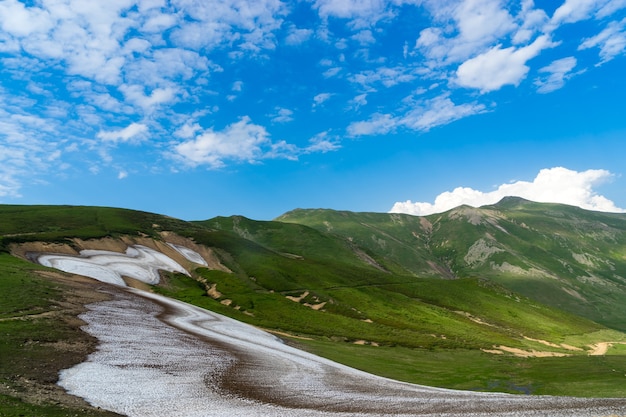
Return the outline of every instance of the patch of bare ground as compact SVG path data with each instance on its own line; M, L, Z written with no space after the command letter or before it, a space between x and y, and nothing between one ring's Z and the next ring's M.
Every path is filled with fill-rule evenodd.
M583 351L583 349L581 348L562 343L558 344L543 340L539 339L534 339L523 335L524 339L535 342L543 344L547 346L555 348L559 348L571 351Z
M290 333L276 330L263 328L258 328L269 333L273 334L277 336L281 336L295 339L304 340L314 340L313 338L295 335Z
M322 302L318 297L313 297L317 304L306 303L308 302L301 302L310 295L310 291L306 291L299 296L284 296L288 299L294 302L296 302L317 311L322 310L327 303L326 301Z
M616 344L626 344L626 342L600 342L589 346L591 349L588 355L591 356L601 356L606 354L609 348Z
M514 356L526 358L559 357L571 356L570 354L559 352L548 351L526 350L500 345L498 346L494 346L494 349L480 349L484 352L494 354L502 354L509 353L514 355Z
M69 394L57 384L59 372L85 361L88 355L96 350L98 339L80 330L86 323L77 317L86 310L84 305L109 299L109 295L97 291L102 284L88 278L51 271L35 271L39 276L63 286L63 298L55 303L52 310L38 314L12 317L12 320L47 320L51 328L63 329L68 337L62 340L44 342L36 340L29 340L24 344L37 344L45 348L50 353L35 360L25 358L23 367L18 365L19 373L10 377L11 385L0 384L0 393L18 398L25 403L39 405L54 405L68 409L68 415L88 415L119 416L118 414L93 407L81 398Z

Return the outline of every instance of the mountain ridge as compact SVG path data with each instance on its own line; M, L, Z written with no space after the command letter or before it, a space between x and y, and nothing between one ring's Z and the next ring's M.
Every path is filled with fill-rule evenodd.
M612 312L621 297L625 297L626 273L626 214L588 211L577 207L557 204L537 203L511 196L495 204L481 207L460 206L443 213L420 216L391 214L375 219L368 213L341 212L342 220L331 211L309 210L295 210L278 217L278 221L297 222L349 239L379 254L383 252L398 267L418 276L433 276L433 270L448 278L455 277L485 276L515 291L571 312L579 312L581 301L588 317L621 330L626 330L626 325L620 321L626 311L620 308L616 315ZM401 241L386 239L387 233L376 232L377 226L372 220L378 221L379 230L381 219L387 221L385 231L395 228L394 221L411 233L395 234L402 237ZM598 302L612 307L598 312L595 306ZM602 286L609 286L614 292L603 290Z

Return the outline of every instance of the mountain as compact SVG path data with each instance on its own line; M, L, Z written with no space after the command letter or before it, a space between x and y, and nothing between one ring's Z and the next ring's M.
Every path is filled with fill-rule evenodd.
M486 278L537 301L574 313L622 331L626 331L626 306L623 302L626 296L626 215L594 212L564 205L535 203L518 198L508 197L494 205L477 208L462 206L443 213L422 217L394 214L354 213L323 210L295 210L278 217L278 221L304 224L333 235L357 245L371 254L383 267L395 272L448 279L468 277Z
M451 388L581 396L626 396L623 384L626 325L626 215L591 212L564 205L535 203L508 197L495 205L476 208L462 206L444 213L421 217L399 214L367 213L314 209L295 209L272 221L257 221L237 215L190 222L152 213L105 207L0 205L0 288L6 296L0 304L0 325L5 328L0 345L0 357L20 356L25 369L33 358L16 349L27 340L38 340L30 326L10 328L36 312L65 311L66 299L85 292L86 281L69 274L59 274L33 263L41 252L78 256L80 250L124 251L137 245L180 262L188 273L161 271L159 283L151 286L125 277L126 283L201 306L272 331L297 346L365 370L401 380ZM0 410L4 383L18 392L25 388L10 374L0 373ZM177 245L204 257L206 265L191 262L173 249ZM56 339L28 345L62 347L63 332ZM68 325L66 319L49 324L55 329ZM77 356L68 350L67 358Z

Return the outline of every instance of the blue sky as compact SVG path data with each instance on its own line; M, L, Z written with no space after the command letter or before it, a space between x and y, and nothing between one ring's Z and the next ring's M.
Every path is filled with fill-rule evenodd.
M310 1L114 0L3 0L0 4L0 203L105 205L145 210L191 220L238 213L259 220L271 219L291 209L323 207L344 210L430 214L462 204L478 206L511 194L539 201L562 202L596 210L621 211L626 207L626 80L626 0L503 1L495 0L314 0Z

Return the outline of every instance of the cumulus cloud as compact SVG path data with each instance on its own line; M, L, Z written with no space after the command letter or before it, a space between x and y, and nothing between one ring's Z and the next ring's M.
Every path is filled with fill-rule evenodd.
M497 40L517 29L518 25L513 17L504 7L501 0L469 0L461 2L443 2L432 0L425 3L433 15L436 25L422 30L416 42L416 48L436 65L447 65L452 63L461 62L480 53Z
M203 132L193 139L175 145L174 150L176 157L191 166L206 165L212 168L219 168L224 166L227 160L254 162L264 157L264 150L271 146L269 135L264 127L251 122L250 117L244 117L239 121L230 125L220 132L210 129Z
M598 169L592 169L580 172L561 167L541 170L533 181L517 181L500 185L496 190L485 192L466 187L459 187L451 191L447 191L437 196L434 203L405 201L395 203L389 212L404 213L415 215L426 215L443 212L462 205L468 205L478 207L495 203L507 196L515 196L538 202L567 204L590 210L609 212L626 212L626 210L618 207L610 200L596 192L594 188L601 184L610 180L614 176L609 171Z
M456 82L463 87L475 88L483 92L497 90L506 85L518 85L527 75L529 68L525 63L539 54L542 50L556 45L546 36L541 36L528 46L519 48L513 47L503 48L499 45L480 55L464 62L459 67L456 73Z

